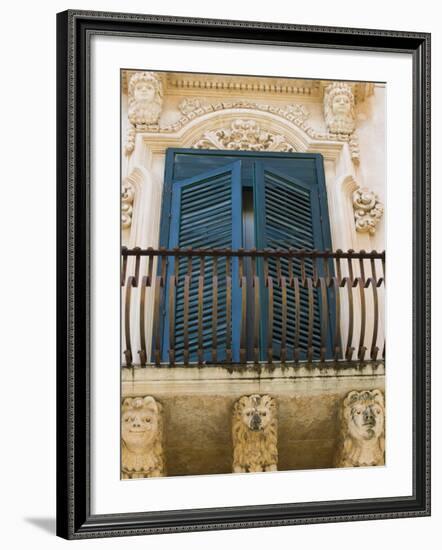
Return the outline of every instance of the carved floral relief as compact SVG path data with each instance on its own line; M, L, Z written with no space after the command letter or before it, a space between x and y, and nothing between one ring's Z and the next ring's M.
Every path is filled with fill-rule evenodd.
M366 188L360 188L353 192L353 203L356 231L363 233L368 233L373 236L376 232L376 228L383 215L384 209L383 205L380 201L376 193Z

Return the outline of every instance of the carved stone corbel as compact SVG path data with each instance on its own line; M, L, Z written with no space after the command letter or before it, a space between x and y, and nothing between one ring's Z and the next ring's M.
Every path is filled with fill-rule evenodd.
M278 429L277 406L276 398L267 395L254 394L249 396L243 396L235 402L233 410L232 423L233 458L233 473L252 472L276 471L278 461L277 438Z
M122 479L128 479L155 477L165 476L165 466L163 446L163 432L162 405L151 396L142 397L125 398L122 403L122 414L121 418L122 426L121 438L122 452Z
M339 418L340 422L340 438L335 459L335 467L376 466L385 464L385 405L383 393L378 389L369 391L351 391L344 399L341 406Z

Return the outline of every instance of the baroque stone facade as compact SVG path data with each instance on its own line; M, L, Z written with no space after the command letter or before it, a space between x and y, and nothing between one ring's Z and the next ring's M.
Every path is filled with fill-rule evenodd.
M125 71L123 75L122 123L123 133L121 188L122 196L122 244L129 247L158 247L159 221L167 148L195 148L250 151L274 151L322 154L333 249L384 250L384 224L382 219L385 173L384 129L385 87L379 84L274 78L270 79L228 75L200 75ZM343 373L337 365L326 364L316 368L263 365L239 372L222 365L196 368L145 368L123 369L123 413L138 422L145 400L149 397L150 414L157 417L161 444L155 454L147 437L139 435L140 441L131 441L130 420L123 432L123 477L146 477L165 474L166 457L169 475L180 475L245 471L327 468L350 459L337 450L341 444L341 410L343 401L353 392L384 393L384 365L381 361L359 363ZM251 412L248 428L239 411L259 410L258 397L266 406L266 418L272 417L273 437L267 440L261 431L252 429L251 419L257 426L257 413ZM133 331L131 343L135 358L140 348L139 331ZM240 443L232 431L234 423L242 434L251 435ZM366 336L372 338L372 320L367 319ZM346 330L346 310L341 310L343 334ZM146 289L146 301L152 300L154 289ZM131 315L138 320L139 308L132 306ZM133 303L142 290L132 288ZM146 327L152 326L152 317L146 312ZM139 272L147 273L146 263L142 259ZM378 333L383 332L383 319L379 319ZM355 327L359 312L355 302ZM355 329L354 342L360 337Z

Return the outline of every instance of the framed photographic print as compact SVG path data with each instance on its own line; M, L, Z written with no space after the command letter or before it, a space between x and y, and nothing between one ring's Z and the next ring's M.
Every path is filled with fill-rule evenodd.
M177 18L164 16L69 11L58 14L58 132L58 269L57 534L67 539L420 516L430 514L429 345L430 36L425 33L299 26L288 24Z

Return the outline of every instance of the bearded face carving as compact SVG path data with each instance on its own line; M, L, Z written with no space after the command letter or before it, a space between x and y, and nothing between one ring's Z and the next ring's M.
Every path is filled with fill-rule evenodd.
M135 72L130 79L128 89L129 96L128 113L129 124L125 146L124 150L126 155L130 155L134 151L136 131L150 125L157 124L161 113L163 101L163 92L161 80L152 72Z
M128 113L129 121L136 127L158 123L159 118L161 111L163 99L162 83L154 73L150 72L136 72L131 77L129 83L129 106Z
M335 82L327 87L324 94L324 115L327 128L329 132L339 134L350 134L354 132L355 128L354 96L350 85L342 82Z
M343 401L340 414L341 438L335 462L336 467L361 466L376 466L385 464L385 418L384 397L380 390L371 391L351 391Z
M278 458L277 447L277 408L275 399L267 395L254 394L250 396L243 396L234 404L232 424L232 433L234 453L233 462L233 473L247 472L276 471Z
M165 475L164 460L162 440L163 431L162 422L162 408L160 403L150 396L124 399L122 406L122 478L126 479L135 478L156 477Z

